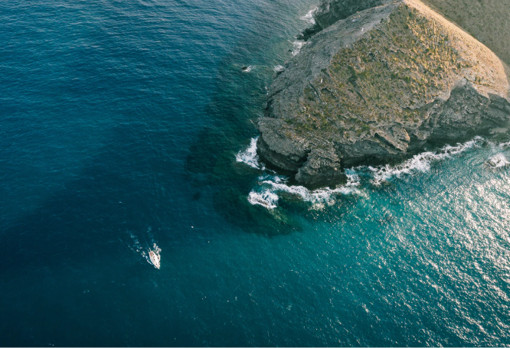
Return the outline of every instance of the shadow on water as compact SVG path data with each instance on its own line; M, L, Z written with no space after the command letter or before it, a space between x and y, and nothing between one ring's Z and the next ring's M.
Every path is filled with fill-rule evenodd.
M15 273L21 269L42 269L67 262L79 264L84 259L92 261L101 255L126 253L125 243L118 243L119 235L125 232L125 238L129 240L129 231L146 231L150 228L156 236L164 226L164 221L180 221L180 211L168 211L168 207L175 206L175 194L166 192L184 179L175 170L181 165L171 158L168 149L178 145L170 139L171 119L167 125L157 124L149 130L145 129L151 121L143 122L138 114L116 125L109 140L97 155L87 161L74 179L62 184L63 188L53 193L33 210L14 220L7 221L2 227L0 274ZM299 231L300 226L285 209L270 212L261 207L249 205L246 198L260 172L235 162L235 154L247 146L251 138L258 133L252 121L261 115L265 101L266 87L270 82L274 66L283 62L290 54L285 51L291 48L288 23L279 23L276 27L266 24L274 22L274 13L292 8L297 18L297 6L308 7L307 1L279 0L262 9L256 26L233 52L225 58L219 68L215 95L206 110L206 122L210 125L202 130L196 141L190 148L184 165L186 172L184 176L195 188L188 193L192 202L198 203L206 186L213 191L214 207L228 221L247 231L270 235ZM167 240L182 241L190 239L190 231L176 226ZM307 25L296 19L294 34ZM250 74L242 71L243 64L254 65ZM138 262L146 262L141 258L133 258Z
M248 195L262 172L236 162L235 155L248 146L251 138L257 136L256 121L264 112L267 90L272 79L275 67L291 57L290 50L293 37L289 37L283 24L268 25L264 19L265 13L261 13L256 28L240 40L241 44L224 59L219 69L215 94L204 112L211 125L202 130L195 142L190 148L185 167L190 179L199 191L206 186L214 189L214 206L217 212L231 223L248 232L271 236L286 234L301 230L300 224L295 220L287 209L280 207L270 212L264 207L251 205L247 200ZM301 21L296 13L294 34L298 34L307 24ZM286 2L282 0L272 4L276 8ZM251 71L245 72L246 65L252 67ZM304 2L296 6L307 7ZM275 9L266 9L267 13L271 13Z
M168 136L164 130L157 134L140 131L144 124L119 125L115 128L109 144L85 166L76 179L66 183L64 188L54 193L33 211L2 227L2 242L0 246L0 273L17 271L28 266L32 269L41 269L61 263L100 259L102 255L114 255L126 253L126 246L119 242L119 231L145 233L150 229L155 237L162 228L162 219L167 217L172 197L166 193L164 186L169 187L172 183L163 181L173 166L166 153L164 141L154 140L156 138L163 139ZM177 228L171 231L171 239L179 240L189 237ZM132 144L152 144L154 145L137 147Z
M292 219L288 213L280 209L270 211L260 206L253 206L248 202L247 197L254 183L261 172L235 161L235 155L248 140L256 134L256 130L250 119L254 116L245 110L229 108L229 105L239 105L247 101L239 100L225 100L225 97L216 96L213 105L208 106L207 115L216 121L213 127L204 128L200 133L196 142L191 146L185 167L193 186L200 190L207 188L213 190L213 204L216 211L228 221L246 231L263 234L268 236L289 233L300 229L298 223ZM201 195L199 190L194 196ZM219 95L225 95L220 91Z

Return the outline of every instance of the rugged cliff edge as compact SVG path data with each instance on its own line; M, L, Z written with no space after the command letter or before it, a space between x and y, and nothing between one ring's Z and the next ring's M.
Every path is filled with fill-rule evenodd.
M266 116L260 119L258 124L261 135L258 142L258 152L262 160L280 169L294 173L297 181L310 187L329 185L342 181L344 168L357 165L393 162L424 149L466 140L476 135L491 135L506 136L510 121L509 84L507 78L509 69L491 50L418 0L352 0L340 1L324 0L316 16L320 31L309 39L299 55L287 63L285 70L276 77L269 91Z

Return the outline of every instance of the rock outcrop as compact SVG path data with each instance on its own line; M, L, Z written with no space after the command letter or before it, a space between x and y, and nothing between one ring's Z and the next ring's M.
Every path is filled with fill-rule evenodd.
M311 187L335 184L343 179L342 169L356 165L394 162L425 149L466 140L476 135L490 135L495 128L499 137L508 133L500 130L509 127L510 114L508 68L492 51L464 31L418 0L390 1L386 0L334 1L324 1L316 15L320 31L311 37L298 56L288 62L285 70L276 77L269 91L266 114L258 123L261 134L258 143L258 152L262 160L282 170L294 173L296 181Z
M356 0L358 1L349 0L347 1L322 1L315 14L315 20L320 29L325 29L338 21L346 18L358 12L393 2L393 0Z

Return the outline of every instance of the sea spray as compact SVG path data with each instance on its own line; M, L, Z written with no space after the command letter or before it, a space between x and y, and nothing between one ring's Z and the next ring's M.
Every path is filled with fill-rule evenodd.
M424 173L429 171L431 167L431 163L435 161L445 160L475 147L481 146L484 141L482 137L477 136L474 139L463 144L458 144L455 146L447 145L435 152L424 152L414 156L410 159L394 166L388 165L375 167L367 166L363 166L352 169L356 171L360 171L367 169L371 172L372 178L371 182L374 186L378 186L394 177L400 178L403 175L411 175L419 172Z
M257 153L257 143L258 137L251 139L250 144L244 151L240 151L236 156L236 162L244 163L253 168L263 170L266 168L259 163L259 159Z
M303 186L295 185L289 185L287 177L277 175L266 171L266 175L260 176L257 185L248 195L248 201L253 205L259 205L271 210L277 208L280 195L283 193L294 196L303 201L308 202L315 206L322 207L326 204L334 204L336 195L360 194L361 176L369 176L369 182L374 186L379 186L393 178L400 178L404 175L412 175L416 173L424 173L429 171L433 162L447 159L473 148L481 146L485 141L482 137L477 137L470 141L453 146L447 145L435 152L424 152L414 156L401 164L372 167L373 166L363 166L346 169L347 183L333 188L325 188L310 190ZM239 152L236 156L237 161L256 169L265 170L264 166L260 164L257 154L257 138L252 139L247 149ZM510 164L504 155L496 155L492 157L493 167L502 167Z
M283 193L294 196L303 201L317 205L327 204L331 205L335 203L335 195L347 195L360 192L357 187L360 185L360 179L358 175L354 173L352 174L347 174L348 182L344 185L340 185L333 189L329 188L323 188L315 190L310 190L303 186L293 185L288 185L288 178L276 175L266 175L260 177L256 187L249 193L248 200L252 205L260 205L270 209L274 209L278 206L279 194Z
M315 6L305 15L299 18L309 24L313 25L317 24L316 23L314 16L318 9L319 8Z
M276 65L273 69L274 72L276 73L280 73L284 71L285 70L284 66L280 65Z
M267 189L265 191L259 192L251 191L248 197L248 201L253 205L259 205L264 207L268 209L273 209L277 208L277 203L279 199L279 196Z
M494 168L502 168L507 166L510 165L510 162L504 154L500 153L499 153L492 156L488 159L486 163L491 167Z
M292 41L293 48L292 55L295 56L299 54L302 48L306 43L305 41L297 40L293 42Z

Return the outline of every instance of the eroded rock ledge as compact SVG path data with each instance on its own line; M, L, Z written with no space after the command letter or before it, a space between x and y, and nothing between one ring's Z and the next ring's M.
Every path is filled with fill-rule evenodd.
M467 140L476 135L490 135L495 128L499 137L507 135L500 130L509 126L510 114L508 68L491 50L418 0L389 1L385 0L337 1L325 0L316 14L321 31L312 36L299 55L287 63L286 70L277 76L270 88L266 116L260 119L258 124L261 134L258 144L258 152L263 161L283 170L294 173L297 181L311 188L338 183L343 179L343 169L361 164L375 164L392 162L429 148Z

